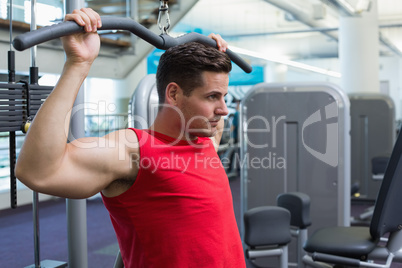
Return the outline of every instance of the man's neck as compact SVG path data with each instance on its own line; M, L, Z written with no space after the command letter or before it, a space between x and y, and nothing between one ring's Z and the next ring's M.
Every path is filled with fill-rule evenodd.
M196 139L197 137L189 134L185 131L185 127L180 117L177 116L177 113L171 113L167 111L160 110L157 115L153 124L148 128L151 130L166 135L175 139L186 140L190 141Z

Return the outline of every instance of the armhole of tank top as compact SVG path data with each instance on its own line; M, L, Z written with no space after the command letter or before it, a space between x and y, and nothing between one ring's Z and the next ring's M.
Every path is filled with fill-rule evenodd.
M141 165L139 164L138 163L139 167L138 172L135 179L133 183L127 190L120 194L116 196L109 197L102 194L102 197L112 200L118 198L125 198L126 195L130 195L130 192L134 191L135 184L136 185L138 185L138 179L140 176L142 172ZM137 129L132 128L127 128L132 131L133 131L137 138L138 142L140 142L140 140L143 136L144 131ZM140 145L138 148L139 152L139 162L141 158L141 153L143 149ZM142 132L140 135L137 133Z

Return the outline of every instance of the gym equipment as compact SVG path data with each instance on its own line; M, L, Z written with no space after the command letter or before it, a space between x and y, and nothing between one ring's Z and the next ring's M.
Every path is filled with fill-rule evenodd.
M372 170L371 172L373 181L374 180L378 180L382 181L384 176L385 171L389 161L390 156L381 156L377 157L374 157L371 162ZM365 225L369 226L374 209L374 206L371 206L367 208L366 207L365 211L356 217L352 217L351 220L351 224L354 225Z
M291 219L290 223L291 227L291 233L292 237L295 237L297 241L296 245L296 267L300 268L304 267L303 257L306 253L303 248L304 245L307 240L308 236L308 232L307 228L311 225L310 210L310 197L304 193L298 192L290 192L281 194L277 198L277 206L287 209L291 215Z
M11 208L16 208L17 204L17 182L15 174L16 154L16 140L15 131L9 131L9 148L10 170L10 200ZM12 49L11 43L12 39L12 20L13 16L12 9L13 11L12 4L12 0L10 0L9 7L9 14L10 48L8 52L8 83L11 84L15 83L15 53ZM7 115L9 116L16 114L9 112L12 113Z
M101 17L102 23L101 30L127 30L151 44L157 48L165 50L171 47L190 42L197 42L214 47L216 47L216 42L212 39L206 36L196 33L190 33L174 38L166 34L157 35L132 19L115 17ZM28 32L20 35L13 40L13 45L17 51L22 51L32 46L54 39L64 36L73 34L83 32L83 28L74 22L70 21L66 21L58 24L44 27L32 32ZM226 52L233 62L235 63L247 73L252 72L252 67L235 53L228 49Z
M85 268L88 267L87 226L87 202L83 199L66 199L67 228L68 240L67 238L68 254L68 267L81 267ZM85 116L84 109L77 109L77 107L83 107L85 100L84 86L81 85L72 108L77 110L72 117L70 123L70 130L68 134L68 141L71 141L75 139L85 137ZM71 13L75 9L83 8L85 4L83 0L69 0L65 2L65 13ZM35 33L36 31L31 32Z
M10 202L11 208L17 208L17 198L16 179L14 174L16 153L15 132L20 131L26 133L32 119L34 117L40 106L53 89L53 87L47 86L42 86L35 84L31 84L25 81L18 81L20 82L6 83L0 83L0 132L7 132L14 133L9 135L10 142L9 146L10 156Z
M379 157L374 157L371 162L372 164L372 175L373 179L375 179L382 180L384 176L386 168L389 162L389 156L377 156Z
M275 256L279 256L279 265L283 268L287 268L291 263L288 262L288 245L291 240L291 236L297 238L297 260L296 267L302 268L304 265L302 258L305 254L303 250L303 245L307 238L307 227L311 225L310 214L310 199L307 194L296 192L280 194L277 198L277 206L262 206L251 209L244 214L245 230L245 236L244 241L250 247L246 249L246 257L252 261L252 263L258 265L255 260L261 258Z
M329 227L320 229L311 235L307 241L304 248L307 252L312 253L312 256L306 255L303 259L305 263L314 267L328 267L317 263L321 262L359 267L390 267L393 261L402 262L402 218L402 209L400 205L402 201L402 195L399 193L402 186L402 136L400 133L394 147L381 184L380 190L377 197L372 219L369 227ZM385 264L376 263L375 261L385 261Z
M245 234L244 241L248 247L245 254L248 259L252 260L263 257L279 256L279 268L288 268L288 251L287 244L291 241L290 226L290 212L284 208L272 206L262 206L249 209L244 215Z
M382 94L366 93L357 93L353 94L349 94L350 103L351 125L351 181L359 185L358 195L352 196L352 200L374 202L379 190L381 183L381 177L372 177L372 161L375 157L384 156L389 156L394 145L396 132L395 125L395 106L393 100L388 96Z
M34 241L34 259L35 261L33 265L27 267L40 268L40 267L59 268L67 267L67 263L58 261L48 260L41 261L40 256L40 232L39 209L39 192L33 192L33 200L32 204L33 208L33 219ZM38 85L38 75L39 71L36 65L36 45L31 48L31 56L30 79L30 85ZM30 30L33 31L37 29L36 22L36 0L31 0L31 19ZM30 104L28 100L27 107L27 121L20 127L25 131L29 127L30 115ZM29 90L27 90L27 98L31 97L30 96ZM27 84L27 88L29 88L28 83Z
M41 267L40 252L40 227L39 222L40 224L39 217L39 196L37 192L33 192L33 199L32 203L33 211L33 219L34 241L34 257L35 261L33 267ZM30 79L30 84L38 84L38 69L36 66L36 48L34 45L31 49L31 56ZM31 3L31 20L30 29L31 31L36 30L37 26L36 25L36 1L34 0Z
M251 208L262 206L271 206L276 204L275 197L282 193L291 192L303 192L311 198L311 220L314 224L309 227L309 232L321 227L337 225L347 227L350 223L350 131L349 102L347 97L337 86L327 83L299 83L271 84L263 83L251 88L242 100L240 107L240 121L241 215ZM241 234L244 239L244 226L241 226Z
M28 129L33 116L35 115L40 106L53 88L52 87L40 86L37 84L38 80L38 70L35 64L36 53L34 47L31 52L32 55L31 60L32 65L30 68L30 81L16 81L15 70L15 53L12 49L12 31L13 5L12 0L9 3L10 48L8 52L8 83L0 83L0 132L9 132L9 148L10 170L10 202L11 208L17 208L17 189L15 173L16 151L16 132L21 131L25 133ZM30 14L33 20L32 27L35 27L34 14Z
M140 129L147 129L152 124L156 117L159 105L159 99L156 87L156 74L150 74L142 78L132 96L129 102L129 127Z

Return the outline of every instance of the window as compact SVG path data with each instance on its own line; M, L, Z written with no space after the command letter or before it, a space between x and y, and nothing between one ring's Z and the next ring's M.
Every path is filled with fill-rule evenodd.
M60 7L56 6L52 6L48 4L41 3L37 3L36 8L36 24L42 26L46 26L51 25L58 21L62 21L63 17L63 9ZM29 24L31 21L31 1L25 1L24 4L24 22Z
M36 24L39 26L45 26L53 24L59 22L63 20L63 1L57 0L39 0L36 4ZM13 21L17 21L24 22L29 24L31 21L31 1L17 0L13 0L12 11ZM0 0L0 18L5 20L9 19L9 0Z

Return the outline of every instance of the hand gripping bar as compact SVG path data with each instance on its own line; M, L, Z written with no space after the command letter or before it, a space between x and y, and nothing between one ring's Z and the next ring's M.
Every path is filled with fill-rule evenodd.
M101 30L127 30L159 49L165 50L174 46L190 42L197 42L214 47L216 47L216 42L212 39L206 36L196 33L190 33L174 38L166 34L158 35L148 29L137 22L129 18L111 17L105 17L101 16L102 24ZM43 27L37 30L25 33L18 36L13 40L13 45L16 50L21 51L41 43L64 36L78 33L83 31L83 27L72 21L66 21L61 23ZM252 67L235 53L228 49L226 52L231 60L247 73L252 72Z

